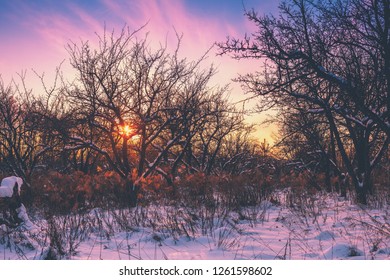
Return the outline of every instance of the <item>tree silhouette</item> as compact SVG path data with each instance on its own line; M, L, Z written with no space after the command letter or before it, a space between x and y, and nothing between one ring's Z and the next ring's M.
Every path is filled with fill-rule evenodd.
M271 15L259 16L254 10L246 11L246 15L257 27L257 32L242 39L229 38L227 42L219 44L221 53L230 53L236 59L249 58L262 59L264 63L263 72L239 76L237 80L242 82L248 92L261 97L263 106L276 105L282 110L291 109L306 110L306 114L313 114L326 120L326 125L336 144L341 158L355 188L359 202L365 204L367 200L367 193L372 191L371 173L382 158L388 148L390 132L389 120L390 80L390 42L389 38L390 18L389 0L357 1L328 1L320 2L304 0L283 1L279 7L280 13L278 17Z

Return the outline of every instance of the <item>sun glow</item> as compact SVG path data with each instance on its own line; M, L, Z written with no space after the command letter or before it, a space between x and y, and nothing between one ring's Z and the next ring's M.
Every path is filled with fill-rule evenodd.
M129 125L123 125L119 126L119 134L123 137L130 138L134 136L135 134L135 129L133 128Z

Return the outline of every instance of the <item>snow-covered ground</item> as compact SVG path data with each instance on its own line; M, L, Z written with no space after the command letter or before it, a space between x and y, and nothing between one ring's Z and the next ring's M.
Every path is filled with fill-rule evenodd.
M116 260L163 259L269 259L319 260L340 259L390 259L390 223L388 219L389 209L363 209L333 195L325 195L314 198L304 198L301 205L290 206L283 191L274 204L267 201L256 207L248 207L237 211L227 212L220 209L213 212L207 209L189 210L183 207L161 206L152 206L130 210L103 211L97 208L86 214L53 218L50 222L43 219L32 219L37 228L27 231L15 230L9 231L3 226L0 230L0 259L41 259L50 256L60 256L62 250L63 258L72 259L112 259Z

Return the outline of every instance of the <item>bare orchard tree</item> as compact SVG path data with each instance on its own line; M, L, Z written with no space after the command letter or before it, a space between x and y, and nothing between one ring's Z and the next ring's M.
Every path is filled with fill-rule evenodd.
M367 204L367 195L372 189L371 176L373 168L379 163L388 148L390 132L389 120L390 80L390 5L388 0L315 1L307 0L292 0L281 3L279 16L260 16L254 11L246 11L247 17L257 26L257 30L251 38L247 37L243 40L231 39L220 45L222 53L232 53L235 58L247 58L264 59L265 65L261 74L255 73L237 78L246 86L248 91L262 97L264 104L286 104L293 99L298 100L309 113L314 112L326 119L328 127L335 140L344 165L356 190L358 202Z
M141 181L156 171L168 178L166 172L159 167L173 149L183 143L183 139L188 131L184 129L187 115L183 114L183 104L191 102L208 90L207 83L214 73L213 67L202 71L200 67L203 57L196 61L188 61L177 56L181 38L178 37L177 48L171 55L163 45L156 50L150 48L146 39L138 40L133 33L124 28L119 35L104 33L98 40L98 47L94 49L88 41L80 44L70 44L68 48L71 64L78 73L76 80L66 87L69 104L78 115L76 119L85 120L79 124L87 127L90 133L85 134L82 129L74 130L70 138L69 149L91 149L101 154L108 166L124 179L129 193L129 201L132 206L136 204Z
M67 104L66 97L63 90L64 77L62 76L61 65L55 70L55 78L51 86L46 82L44 73L42 74L35 73L41 82L42 90L37 94L29 98L31 105L29 110L30 119L34 124L34 128L39 134L39 142L42 147L46 147L39 165L42 170L56 170L62 172L66 172L70 169L84 171L81 166L80 170L74 162L75 160L72 155L66 148L69 141L70 131L76 126L77 120L73 111Z
M25 74L20 74L21 84L14 82L6 86L1 80L0 82L0 161L1 167L5 172L13 174L22 178L26 185L30 187L31 177L36 168L41 162L42 158L52 146L44 145L41 141L43 133L39 128L39 124L43 119L38 117L33 113L37 107L38 102L32 94L31 90L27 90L24 81Z
M307 170L315 176L321 173L325 173L325 184L327 191L331 192L333 188L331 179L337 176L341 176L342 172L340 168L339 153L332 132L329 128L326 118L321 114L319 114L315 111L311 112L301 104L294 107L294 103L289 103L284 110L280 110L277 116L279 128L279 134L280 138L277 144L286 159L290 161L289 165L299 169ZM342 133L343 142L347 143L348 135Z
M208 69L209 73L205 75L205 72L196 73L191 77L191 81L187 80L186 85L178 92L173 100L175 105L171 107L177 108L176 112L178 121L170 125L168 129L162 136L166 138L165 142L174 135L180 135L179 141L172 148L169 152L164 154L164 162L163 166L166 172L162 172L161 168L156 170L168 180L169 184L173 186L175 191L174 180L178 174L179 169L183 172L192 173L206 171L199 168L197 144L199 137L210 124L212 118L218 116L222 118L223 111L226 107L228 103L226 96L227 87L217 88L209 88L207 85L211 76L212 69ZM167 118L169 119L172 112L168 112ZM233 127L237 125L232 118ZM233 133L233 130L228 131Z
M228 136L236 133L243 129L245 125L244 122L244 115L242 111L237 111L236 108L225 100L218 98L209 103L208 109L216 113L210 114L207 118L207 120L202 128L197 135L194 144L195 152L194 152L196 163L199 169L207 175L210 175L214 170L217 164L217 161L221 153L223 147L224 141Z
M254 129L253 125L247 125L240 128L233 133L230 133L223 141L218 161L219 169L224 172L234 175L249 173L259 169L259 161L260 157L266 157L265 150L269 149L269 144L267 148L266 142L264 142L264 154L260 154L261 147L252 136Z

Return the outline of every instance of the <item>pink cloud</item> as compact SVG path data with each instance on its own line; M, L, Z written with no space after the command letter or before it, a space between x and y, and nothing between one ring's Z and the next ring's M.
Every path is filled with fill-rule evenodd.
M17 13L12 18L13 22L20 27L21 32L8 32L0 45L0 74L6 84L13 77L18 77L13 73L33 68L39 73L45 72L49 84L53 81L54 71L61 61L69 59L65 47L71 40L76 43L87 40L92 43L98 41L95 33L102 34L105 25L109 32L114 29L118 34L125 24L131 29L137 29L148 23L144 29L137 35L142 38L147 32L151 47L156 47L166 42L171 50L175 48L177 41L175 30L184 36L179 54L182 58L186 57L191 60L199 58L216 42L223 42L228 35L232 37L242 38L245 32L253 32L255 28L243 15L243 10L233 22L229 19L222 16L200 14L188 9L182 0L117 1L113 0L100 0L99 10L86 10L74 4L65 4L65 10L51 10L49 14L43 10L35 10L26 2L18 2ZM231 82L232 78L236 77L238 73L242 74L257 71L262 61L252 61L246 60L236 61L227 56L214 56L218 49L214 47L208 55L208 59L202 66L206 67L212 63L218 67L218 72L211 83L218 85L231 84L231 92L230 99L235 102L245 98L239 85ZM28 86L40 88L40 82L30 70L27 77ZM275 128L264 127L256 133L258 137L265 137L269 139ZM66 75L72 76L72 71L66 62L62 68ZM258 123L265 116L255 116L247 119ZM269 8L261 5L255 8L261 13ZM250 107L256 101L251 101ZM9 26L11 31L14 26Z
M121 22L126 22L131 27L135 29L148 22L143 32L149 32L149 38L153 40L156 45L160 42L168 41L169 47L174 48L176 45L176 38L175 29L179 34L183 34L183 40L181 43L180 55L193 59L197 59L203 55L216 42L220 42L226 40L226 36L241 37L245 32L247 21L243 16L239 18L234 22L228 22L227 19L219 17L208 17L193 13L185 7L182 1L177 0L147 1L139 1L134 4L119 5L117 1L111 0L105 0L104 4L110 12L120 19ZM217 50L215 46L209 53L207 63L214 63L219 69L214 82L222 84L230 83L232 78L236 77L237 73L246 73L255 69L258 64L251 61L242 61L238 62L233 60L228 56L218 57L215 56ZM232 98L238 100L243 98L239 85L233 85Z
M229 22L226 18L196 14L185 6L183 1L177 0L124 1L120 2L113 0L101 0L102 8L104 12L101 18L97 16L96 11L87 11L73 4L67 5L67 13L60 11L56 11L49 13L34 10L28 6L22 7L22 13L26 16L19 19L31 34L26 37L15 37L14 39L17 43L3 47L2 54L7 53L9 58L0 60L0 73L34 67L39 72L52 72L60 62L68 57L65 47L70 41L77 43L81 40L86 41L97 42L95 33L102 34L104 26L109 30L115 29L119 33L124 24L135 30L148 23L138 36L142 37L147 33L152 46L156 47L161 43L168 42L168 48L175 49L177 41L175 30L184 36L179 54L190 59L196 59L203 55L214 43L224 41L227 35L235 37L242 37L248 27L248 23L242 15L233 22ZM215 46L209 53L207 62L204 66L213 63L219 68L218 73L213 81L217 84L222 84L230 83L232 78L236 77L237 73L247 73L255 70L259 62L247 61L243 60L239 62L233 60L227 56L215 57L217 50ZM239 85L233 84L231 98L236 101L244 98ZM3 65L12 65L9 70Z

